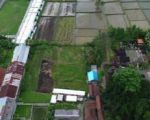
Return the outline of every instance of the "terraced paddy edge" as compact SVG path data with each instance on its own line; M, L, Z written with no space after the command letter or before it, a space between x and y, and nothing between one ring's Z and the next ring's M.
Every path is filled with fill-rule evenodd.
M49 103L50 97L50 93L45 93L37 92L39 75L41 66L41 63L43 59L50 59L52 60L54 64L52 70L52 77L54 81L54 87L64 88L73 89L77 89L86 90L86 86L85 69L84 57L83 50L84 48L76 46L59 46L61 47L56 46L52 46L47 44L48 45L42 45L32 46L28 62L26 66L26 70L24 78L22 82L20 98L18 99L22 102L31 103Z
M7 0L6 2L0 11L0 34L8 35L9 34L16 34L17 31L22 20L27 8L29 1L27 0Z

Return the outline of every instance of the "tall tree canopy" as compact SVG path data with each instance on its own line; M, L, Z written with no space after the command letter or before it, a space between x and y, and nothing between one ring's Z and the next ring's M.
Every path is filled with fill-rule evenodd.
M113 83L114 81L116 85L122 89L123 89L124 92L135 92L139 91L139 90L141 86L141 79L139 74L135 69L128 67L126 68L121 68L116 71L113 75Z

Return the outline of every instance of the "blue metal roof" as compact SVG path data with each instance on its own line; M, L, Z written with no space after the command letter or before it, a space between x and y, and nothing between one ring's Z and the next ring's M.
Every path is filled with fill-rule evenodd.
M98 73L95 71L91 71L87 73L88 79L88 81L91 81L96 80L97 82L98 78Z

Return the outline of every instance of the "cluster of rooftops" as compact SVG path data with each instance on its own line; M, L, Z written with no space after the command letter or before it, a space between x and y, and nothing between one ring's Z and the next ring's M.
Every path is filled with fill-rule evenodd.
M45 1L43 0L31 0L30 4L29 5L25 15L19 29L15 39L14 38L14 42L19 43L17 44L24 43L25 43L27 39L31 39L33 36L35 32L37 27L36 28L37 21L39 17L41 11L44 5Z
M14 110L15 112L16 101L15 103L18 94L21 82L24 72L24 67L27 61L28 56L30 47L23 44L17 45L14 51L12 61L11 63L6 70L1 70L0 73L1 78L0 81L1 81L0 84L0 120L10 120L12 116L13 112Z

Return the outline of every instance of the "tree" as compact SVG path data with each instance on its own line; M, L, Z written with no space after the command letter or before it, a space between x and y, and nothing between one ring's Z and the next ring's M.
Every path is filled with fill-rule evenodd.
M114 118L113 120L118 120L116 119L124 120L137 120L135 119L134 119L135 109L137 103L139 99L139 98L138 94L141 88L141 78L139 74L134 68L128 67L126 68L120 68L117 70L116 70L111 79L108 85L107 86L106 90L103 95L104 103L104 108L107 109L107 112L110 112L112 116L111 117ZM117 116L115 118L113 116Z
M145 41L148 46L150 46L150 30L148 30L145 36Z
M135 92L139 91L139 90L141 86L141 79L139 74L135 69L128 67L126 68L121 68L116 71L113 75L113 82L114 82L122 88L124 92Z

